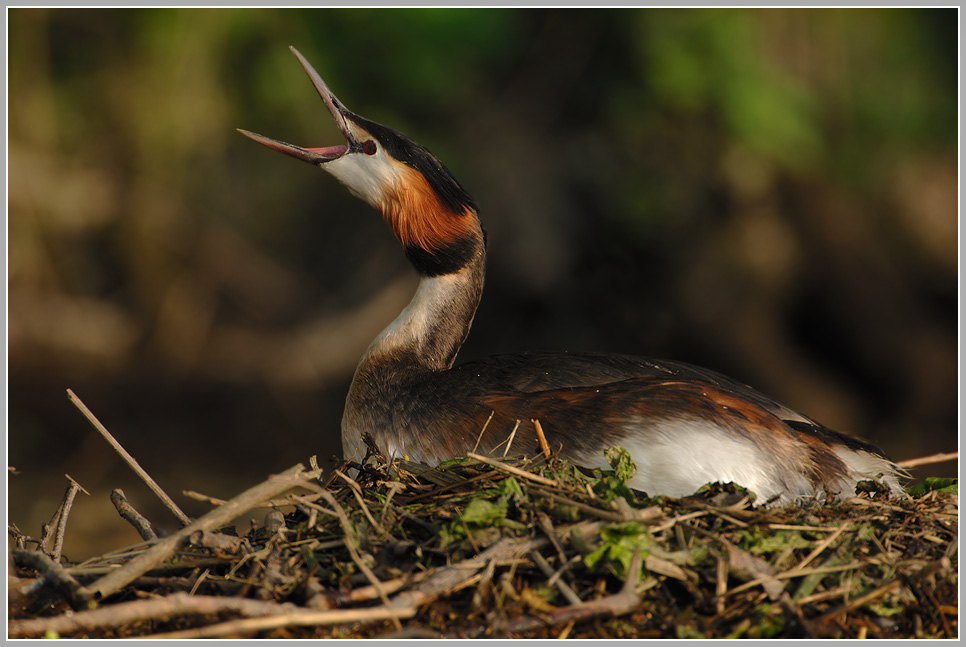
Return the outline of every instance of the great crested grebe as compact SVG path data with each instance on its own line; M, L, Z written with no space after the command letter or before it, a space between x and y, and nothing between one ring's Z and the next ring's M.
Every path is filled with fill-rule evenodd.
M604 449L618 445L627 449L638 469L628 484L652 496L687 496L709 482L734 482L754 493L757 501L784 504L854 496L857 481L875 479L900 494L899 469L876 446L827 428L748 387L716 372L682 363L611 354L551 352L532 352L494 357L453 367L453 362L471 327L484 285L485 237L475 202L431 151L399 132L356 115L344 107L302 55L292 47L347 143L323 148L302 148L242 130L243 134L272 149L322 168L382 214L421 279L410 305L369 345L356 370L346 401L342 425L344 458L359 461L364 455L363 436L368 433L383 453L433 465L471 452L519 455L539 455L537 420L548 443L563 458L587 468L607 467Z

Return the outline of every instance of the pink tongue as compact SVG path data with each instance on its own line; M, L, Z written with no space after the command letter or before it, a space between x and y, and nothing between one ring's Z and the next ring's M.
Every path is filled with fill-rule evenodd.
M317 148L307 148L303 150L326 156L338 157L342 155L346 152L347 148L345 145L338 145L334 146Z

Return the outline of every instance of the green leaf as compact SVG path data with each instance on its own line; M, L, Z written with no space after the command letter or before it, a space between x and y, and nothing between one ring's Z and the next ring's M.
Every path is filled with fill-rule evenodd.
M627 450L619 446L614 446L605 450L605 457L611 465L615 475L621 484L626 484L627 481L631 479L636 471L636 466Z
M907 491L909 495L917 498L922 496L930 491L936 491L953 494L958 494L958 479L952 478L928 477L922 482L910 487Z
M507 500L521 501L526 498L520 485L516 478L512 477L508 477L499 485L498 492L502 499Z
M439 540L441 546L447 546L462 539L466 536L465 528L460 524L453 523L448 526L444 526L439 529Z
M682 639L706 639L707 637L697 629L687 625L679 624L675 626L675 633L677 638Z
M618 497L626 499L630 503L634 503L636 499L635 495L626 484L633 476L636 471L636 467L629 453L622 447L615 446L606 449L604 453L605 457L612 466L612 470L595 470L596 480L592 487L597 495L606 501L610 501Z
M897 605L893 599L892 604L888 601L874 601L865 607L880 617L887 617L902 613L904 609L901 604Z
M470 501L463 511L462 516L463 520L468 524L475 524L479 526L490 526L504 519L507 513L507 503L505 499L501 499L495 503L486 500L481 498L477 498Z
M600 561L605 557L609 549L608 545L602 545L583 557L584 564L591 569L595 568Z
M762 604L756 610L755 617L757 621L749 629L746 637L751 638L764 639L771 638L781 633L784 629L784 620L782 616L775 615L768 604Z
M602 544L584 557L584 563L587 567L592 569L603 563L607 563L610 567L611 572L616 576L623 579L628 575L629 567L635 551L639 549L642 559L650 555L651 536L647 529L641 524L631 522L604 526L600 532Z
M458 465L470 462L472 459L465 457L459 457L439 462L439 467L443 467L453 465Z
M778 531L769 536L764 534L756 527L756 532L742 531L738 534L741 538L739 545L752 554L766 554L780 552L787 549L791 550L811 547L813 542L802 536L799 531Z
M613 524L602 527L600 532L601 536L605 541L612 542L617 542L627 537L637 538L643 536L650 536L645 526L636 522L626 522L622 523Z
M878 535L878 531L870 523L863 523L856 529L856 540L863 542L871 541L873 537Z

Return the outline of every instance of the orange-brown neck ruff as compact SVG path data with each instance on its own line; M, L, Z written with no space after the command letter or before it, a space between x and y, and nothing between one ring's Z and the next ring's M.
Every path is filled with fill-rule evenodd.
M456 212L442 202L422 173L407 165L399 164L399 179L385 196L379 208L394 234L404 247L410 260L421 275L432 276L454 272L463 268L481 252L483 242L481 226L474 210L466 205L461 212Z

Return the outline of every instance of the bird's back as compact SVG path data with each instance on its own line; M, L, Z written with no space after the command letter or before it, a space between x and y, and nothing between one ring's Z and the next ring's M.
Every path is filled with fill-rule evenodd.
M876 446L827 428L743 384L715 372L680 362L657 361L624 354L530 352L465 363L449 371L402 374L387 366L385 379L369 379L369 385L385 383L383 420L372 428L378 445L393 454L432 464L474 451L495 456L540 454L535 424L537 419L551 449L570 461L588 467L608 467L603 452L614 445L628 449L638 469L630 485L654 495L685 496L710 481L735 482L755 492L760 502L777 496L779 503L826 498L826 494L852 496L857 481L882 476L890 489L899 490L895 467ZM351 436L359 430L350 424L343 432ZM344 437L348 456L355 443Z

